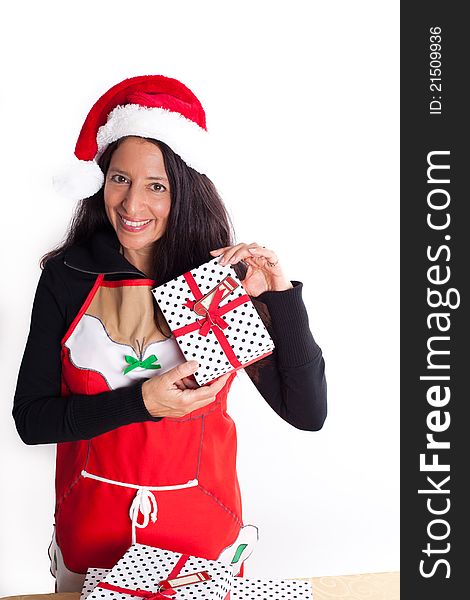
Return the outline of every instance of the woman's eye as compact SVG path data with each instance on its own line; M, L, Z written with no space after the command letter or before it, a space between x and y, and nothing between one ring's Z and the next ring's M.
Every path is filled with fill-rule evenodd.
M165 186L159 183L153 183L152 185L152 189L155 191L161 192L166 190Z
M111 180L117 183L123 183L127 181L127 180L124 176L117 174L116 174L111 177Z

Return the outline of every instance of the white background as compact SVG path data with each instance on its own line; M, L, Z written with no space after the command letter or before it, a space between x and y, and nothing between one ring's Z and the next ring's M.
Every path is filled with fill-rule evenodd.
M95 100L115 83L134 75L159 73L180 79L196 93L206 109L208 125L219 152L212 177L232 214L239 241L256 242L276 250L288 277L302 281L312 332L323 350L327 366L330 414L321 432L300 432L280 420L246 379L235 381L229 407L239 431L239 476L243 494L245 522L258 525L261 540L246 566L246 576L301 577L399 570L398 220L398 2L351 1L165 2L87 2L74 4L54 2L9 4L1 26L1 214L2 290L0 307L2 386L0 498L0 591L1 595L53 592L47 554L53 523L55 446L25 446L17 435L11 412L17 373L28 331L31 306L39 274L38 258L62 239L74 205L57 196L50 185L51 176L72 153L82 122Z

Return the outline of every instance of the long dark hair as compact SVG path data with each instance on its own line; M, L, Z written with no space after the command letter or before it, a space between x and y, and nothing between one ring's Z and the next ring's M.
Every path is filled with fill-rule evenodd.
M164 234L155 242L152 269L155 285L160 285L212 259L211 250L233 244L235 237L233 225L224 204L211 180L205 175L199 173L190 167L166 144L152 138L142 138L160 147L171 189L171 208ZM61 244L43 256L40 263L42 269L48 260L60 254L73 245L86 242L98 230L112 228L106 213L104 203L104 191L103 186L95 195L78 203L64 240ZM109 145L98 160L98 164L106 177L113 153L126 138L123 137ZM268 311L263 303L252 299L261 317L267 325L270 321ZM243 280L246 273L246 265L240 262L234 268L239 278ZM257 363L246 368L256 377L258 369Z
M214 185L207 176L200 174L190 167L164 143L150 138L143 138L160 148L169 180L171 193L171 206L165 233L156 242L154 246L152 272L157 286L212 259L209 250L233 244L234 234L233 226L225 207ZM49 258L61 253L72 245L85 242L99 229L111 227L104 205L104 191L102 187L94 196L79 202L63 243L55 249L44 256L41 262L42 268ZM126 138L121 138L109 145L97 162L106 177L113 153ZM244 276L243 264L239 266L239 275Z

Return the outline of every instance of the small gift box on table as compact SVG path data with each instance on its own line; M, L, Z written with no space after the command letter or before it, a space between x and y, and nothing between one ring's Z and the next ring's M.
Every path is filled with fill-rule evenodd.
M208 383L226 373L248 365L272 353L274 344L251 300L233 269L229 266L221 266L218 257L164 284L151 290L170 328L187 360L197 360L200 366L194 375L197 382L201 385Z
M89 570L83 587L82 598L87 587L94 586L93 591L86 595L87 600L128 600L144 598L148 600L193 600L197 598L201 600L225 600L230 591L233 579L233 568L218 561L212 561L188 555L173 552L141 544L133 544L111 570Z
M297 580L277 580L240 578L234 577L230 595L230 600L312 600L312 588L310 582ZM100 580L110 571L106 569L88 569L80 599L85 600L93 591ZM196 596L192 597L196 600Z

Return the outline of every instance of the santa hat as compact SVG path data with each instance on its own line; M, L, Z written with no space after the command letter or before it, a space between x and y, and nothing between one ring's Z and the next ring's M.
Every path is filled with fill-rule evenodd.
M144 75L127 79L115 85L99 98L89 112L81 129L76 145L74 163L53 178L54 187L62 194L74 200L88 198L100 190L104 182L104 175L96 162L109 144L123 137L131 135L152 138L166 143L189 166L201 173L207 173L209 154L205 113L199 100L187 87L177 80L160 75Z

